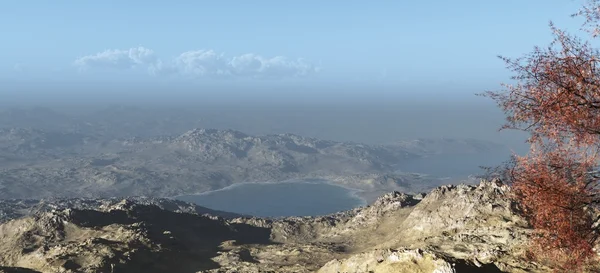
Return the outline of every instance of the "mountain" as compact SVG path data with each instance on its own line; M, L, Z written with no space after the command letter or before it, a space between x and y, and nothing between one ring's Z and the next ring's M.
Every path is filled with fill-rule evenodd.
M0 198L96 197L139 196L169 197L184 194L192 194L224 188L235 183L254 181L280 181L292 179L322 178L344 186L363 190L365 195L375 196L382 192L397 190L409 192L423 191L439 185L437 180L413 174L395 172L398 168L429 155L408 145L367 145L359 143L329 141L289 134L254 136L233 130L195 129L173 136L107 139L81 133L33 129L11 128L0 130ZM471 145L461 143L460 147Z
M3 272L189 272L446 272L550 272L544 265L526 262L523 252L530 231L525 220L514 211L507 195L511 190L499 181L483 181L477 186L441 186L426 194L411 195L398 192L391 192L382 196L369 206L319 217L293 217L274 220L242 217L228 218L200 214L194 210L175 209L180 206L161 206L139 200L108 201L79 199L72 203L85 205L62 206L68 201L62 200L55 209L33 210L23 214L14 213L14 207L23 207L23 201L13 200L14 206L3 205L3 215L14 215L0 224L0 262ZM44 205L51 208L51 202Z

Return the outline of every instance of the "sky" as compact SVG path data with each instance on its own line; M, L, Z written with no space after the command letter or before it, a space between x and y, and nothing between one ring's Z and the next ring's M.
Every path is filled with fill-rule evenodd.
M583 19L570 17L583 3L577 0L453 0L406 1L392 0L371 1L343 0L319 1L315 0L293 1L258 0L254 1L194 1L190 0L168 1L111 0L99 1L44 1L20 0L2 2L0 9L0 86L11 88L18 85L42 88L50 83L78 86L119 85L125 86L150 85L194 86L228 84L240 87L323 85L328 86L362 86L364 91L371 87L383 86L399 90L407 90L427 86L437 90L452 86L457 90L471 90L495 87L511 75L497 55L516 57L528 52L536 45L547 45L552 39L547 23L551 20L559 27L577 33Z

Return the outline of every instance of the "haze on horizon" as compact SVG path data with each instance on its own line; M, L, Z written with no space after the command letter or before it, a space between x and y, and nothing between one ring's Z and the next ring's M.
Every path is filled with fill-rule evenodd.
M2 107L48 106L59 110L100 108L116 104L125 105L200 108L215 114L214 124L232 124L249 133L290 132L324 138L374 143L422 137L448 137L479 138L517 146L521 145L524 135L514 132L496 133L504 118L491 101L473 95L486 90L498 90L500 82L507 82L510 75L496 55L516 57L550 41L549 20L572 32L578 32L582 20L570 17L564 11L576 12L582 1L518 1L484 2L471 0L422 2L306 1L296 3L275 1L161 2L134 1L72 2L44 2L25 0L5 3L0 11L0 30L4 41L0 46L0 94Z

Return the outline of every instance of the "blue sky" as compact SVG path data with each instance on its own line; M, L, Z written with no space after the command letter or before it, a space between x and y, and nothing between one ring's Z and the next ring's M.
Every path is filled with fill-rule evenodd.
M583 19L568 16L578 10L582 2L577 0L515 0L359 1L355 0L253 1L193 1L189 0L167 1L64 1L19 0L3 2L0 7L0 72L2 81L54 81L131 83L159 81L207 83L235 81L246 83L276 84L281 82L302 83L339 83L386 84L390 86L417 86L421 84L444 85L450 83L478 86L493 87L510 76L496 55L517 56L530 51L534 45L545 45L552 39L547 24L551 19L561 28L577 31Z

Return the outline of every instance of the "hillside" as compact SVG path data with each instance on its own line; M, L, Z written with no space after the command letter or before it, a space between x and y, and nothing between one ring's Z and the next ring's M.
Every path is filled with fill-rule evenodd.
M529 233L525 221L513 212L506 195L510 189L497 181L483 182L477 186L448 186L440 187L427 194L411 195L395 192L384 195L370 206L320 217L295 217L276 220L253 218L203 216L193 210L184 210L171 206L159 206L134 200L112 201L88 201L86 207L76 205L47 210L34 210L27 214L15 214L4 208L3 215L14 214L13 219L0 224L0 263L5 265L4 273L17 268L26 268L32 272L179 272L400 272L479 272L547 272L542 266L524 262L521 255L523 244Z

